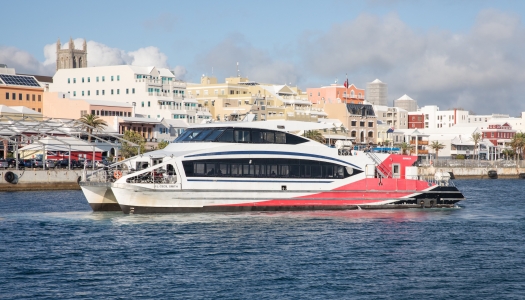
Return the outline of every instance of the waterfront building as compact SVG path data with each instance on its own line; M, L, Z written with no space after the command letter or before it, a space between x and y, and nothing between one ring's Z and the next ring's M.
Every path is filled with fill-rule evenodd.
M14 68L8 68L6 65L0 66L0 105L13 106L24 106L43 114L43 105L42 101L44 89L43 84L38 81L35 76L29 75L20 75L16 73Z
M387 106L388 92L388 84L384 83L378 79L375 79L375 80L369 83L367 83L366 88L366 100L371 103L375 105L378 105Z
M349 103L358 104L362 103L365 98L365 90L357 88L354 84L350 84L347 89L344 85L332 84L329 86L323 86L319 88L307 88L308 102L309 100L312 104L327 103Z
M375 114L373 106L371 104L363 103L358 104L344 103L318 103L313 106L321 109L328 115L328 119L339 119L348 132L350 138L357 144L365 145L377 143L377 118Z
M256 121L274 120L278 119L317 122L318 118L322 118L327 115L318 109L313 109L305 94L299 88L285 85L264 84L252 81L244 77L230 77L225 79L225 82L219 83L215 77L202 76L200 84L188 84L187 89L187 93L189 97L194 97L204 109L208 109L212 117L215 121L237 121L241 120Z
M133 106L136 117L162 119L179 119L189 123L198 123L197 114L199 110L196 99L186 96L186 83L176 79L172 72L164 68L130 66L132 65L121 65L117 66L94 67L71 69L59 69L53 77L53 83L49 85L49 91L69 93L69 98L74 99L99 100L127 103Z
M61 49L61 43L59 38L56 44L56 54L57 58L56 63L56 70L64 69L87 68L87 45L85 39L83 43L82 49L76 49L72 38L70 38L67 49Z
M494 121L488 122L487 126L481 129L482 138L490 141L493 145L497 146L501 149L509 148L509 145L516 133L516 130L512 129L512 126L507 123L501 123L495 120Z
M417 111L418 106L417 105L417 101L405 94L401 97L395 100L394 99L393 105L394 107L398 107L403 109L408 112L413 112Z
M408 112L402 108L396 107L390 107L379 105L373 105L374 109L379 125L377 131L377 143L382 143L387 140L392 141L391 136L389 136L389 131L391 132L392 129L408 129Z
M451 127L457 124L464 123L468 123L469 112L465 110L459 108L450 110L440 111L439 107L435 105L428 105L420 108L418 111L424 115L424 128L434 129L441 128Z
M408 112L408 128L412 129L421 128L425 128L424 125L424 114L420 112Z

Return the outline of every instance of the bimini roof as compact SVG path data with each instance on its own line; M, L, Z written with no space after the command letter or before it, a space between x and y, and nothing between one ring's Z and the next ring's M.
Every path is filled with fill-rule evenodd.
M284 131L288 132L292 132L306 130L313 130L328 129L333 128L333 124L318 123L312 122L291 121L279 120L271 120L267 121L241 122L216 122L204 124L197 124L190 126L193 128L201 128L224 127L231 127L246 128L263 129Z

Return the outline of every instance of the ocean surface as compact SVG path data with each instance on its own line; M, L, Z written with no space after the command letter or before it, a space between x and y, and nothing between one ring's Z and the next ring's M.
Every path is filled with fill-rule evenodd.
M80 191L0 192L0 299L525 299L525 180L455 180L456 184L468 199L453 209L426 209L367 211L239 213L125 215L121 213L93 213Z

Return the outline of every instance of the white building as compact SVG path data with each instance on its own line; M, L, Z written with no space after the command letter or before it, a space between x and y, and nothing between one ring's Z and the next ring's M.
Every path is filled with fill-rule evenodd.
M60 69L55 74L49 88L50 91L65 92L69 93L72 99L76 98L114 101L132 104L134 108L134 115L137 117L163 119L178 119L183 120L187 123L197 123L197 117L198 105L195 99L185 97L186 84L176 79L172 72L164 68L131 66L131 65L94 67L71 69Z
M392 141L392 134L391 136L392 129L408 129L408 112L402 108L396 107L390 107L379 105L373 105L374 110L377 118L377 138L376 143L380 143L382 144L386 141Z
M434 129L441 128L446 128L454 126L456 124L464 123L468 123L469 112L465 110L457 109L450 110L440 111L439 107L434 105L420 107L419 111L424 115L424 128Z

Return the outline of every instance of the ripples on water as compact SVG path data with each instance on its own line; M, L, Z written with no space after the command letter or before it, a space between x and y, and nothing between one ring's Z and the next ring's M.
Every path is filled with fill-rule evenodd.
M522 299L525 295L525 217L523 189L524 180L463 180L455 182L468 198L458 209L438 209L412 210L258 213L124 215L120 213L92 213L80 191L0 193L0 299L43 298L141 298L198 299L375 299L380 298L403 299L439 299L448 298L467 299L490 298Z

